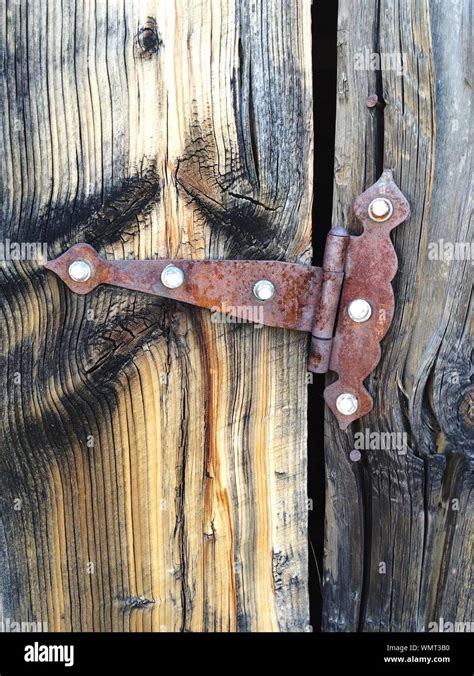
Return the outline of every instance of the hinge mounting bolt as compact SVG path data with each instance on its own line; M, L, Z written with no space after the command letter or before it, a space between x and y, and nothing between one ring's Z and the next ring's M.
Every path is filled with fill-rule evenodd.
M82 260L75 260L70 264L68 269L68 273L72 280L76 282L83 282L87 281L90 277L92 273L92 269L90 264L86 261Z
M367 321L371 317L372 313L372 309L369 303L365 300L359 298L351 302L348 307L348 312L349 316L354 322L361 323Z
M275 287L271 281L263 279L256 282L253 288L254 295L258 300L262 301L266 301L271 299L275 294Z
M182 269L174 265L167 265L163 270L161 274L161 280L164 286L168 288L173 289L180 287L184 281L184 273Z
M339 412L343 414L348 416L353 414L357 411L358 407L358 401L356 396L350 393L345 392L339 395L336 400L336 406Z
M387 199L383 197L378 197L371 201L368 208L368 213L370 218L374 221L379 222L383 222L389 219L393 212L393 204Z

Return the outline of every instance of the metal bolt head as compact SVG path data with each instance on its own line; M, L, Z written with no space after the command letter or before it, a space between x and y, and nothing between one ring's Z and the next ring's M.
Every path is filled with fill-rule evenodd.
M393 212L393 206L391 202L386 198L380 197L375 199L369 204L368 211L369 217L374 221L379 222L383 222L389 219Z
M183 270L173 265L167 265L163 270L161 274L161 280L164 286L168 288L173 289L180 287L184 281L184 274Z
M253 292L255 297L259 300L264 301L270 300L275 294L275 288L272 282L264 279L256 282L253 288Z
M348 312L349 316L354 322L361 323L367 321L371 317L372 313L372 309L370 305L366 300L362 299L355 299L349 304L348 308Z
M350 393L342 393L337 397L336 402L336 407L339 412L347 416L351 415L357 411L358 407L358 401L356 396Z
M72 280L76 282L83 282L87 281L90 277L92 273L92 268L90 264L86 261L82 260L75 260L70 264L68 269L68 273Z

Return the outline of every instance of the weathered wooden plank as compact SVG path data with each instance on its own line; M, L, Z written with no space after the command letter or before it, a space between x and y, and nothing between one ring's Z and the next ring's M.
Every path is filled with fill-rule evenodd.
M376 89L376 72L354 68L357 53L363 45L372 52L377 19L374 2L372 13L363 3L340 2L338 13L337 55L338 61L336 122L334 167L333 222L358 229L351 208L355 197L376 180L376 148L379 117L367 114L366 97ZM323 628L337 631L346 629L357 630L361 600L364 556L364 508L359 477L348 458L351 447L349 435L341 433L327 415L325 427L326 501L323 584Z
M50 630L217 631L302 630L308 625L306 462L306 336L254 326L217 324L209 313L108 287L83 298L73 295L35 259L2 263L2 391L4 395L0 490L0 586L4 615L14 620L47 622ZM262 258L309 261L312 189L311 52L310 2L148 1L35 0L1 5L2 113L2 240L45 243L52 258L77 241L88 241L107 257Z
M385 165L393 167L396 180L411 203L412 216L393 237L399 257L399 272L394 284L398 307L391 330L383 344L383 360L368 382L368 390L375 395L375 410L348 433L341 434L331 418L326 421L328 471L323 625L326 630L426 630L433 621L473 621L470 581L472 558L472 393L470 356L472 272L470 260L432 259L439 241L469 243L473 237L470 222L472 202L469 174L469 127L462 118L469 118L469 3L463 0L444 2L369 0L360 3L340 2L340 55L337 75L343 96L338 99L334 220L352 226L351 205L356 195L373 181L371 168L377 165L377 143L382 147ZM366 51L386 58L383 70L358 72L355 56ZM364 78L387 103L384 113L364 111L365 95ZM388 449L369 448L356 434L373 434L373 444L382 444L383 434L406 434L405 438L393 437ZM365 145L370 116L377 117L374 145ZM347 454L361 444L362 461L352 463Z

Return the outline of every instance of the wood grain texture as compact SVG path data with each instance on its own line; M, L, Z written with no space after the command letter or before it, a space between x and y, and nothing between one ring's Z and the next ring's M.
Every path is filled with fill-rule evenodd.
M472 367L471 363L472 317L472 260L432 259L438 241L470 243L472 239L472 198L469 117L472 104L469 56L470 30L470 5L467 0L429 1L421 0L341 0L339 4L339 46L334 221L354 228L352 204L356 196L377 178L382 163L394 169L394 178L410 202L412 217L398 229L393 238L399 258L399 272L395 279L396 313L390 332L382 343L382 362L366 383L375 400L374 410L346 434L339 431L334 420L328 416L326 423L327 503L325 547L323 628L328 631L425 631L432 622L472 622L473 470ZM356 69L356 55L365 52L402 56L403 72L385 67L377 71ZM382 434L406 434L406 450L403 454L403 437L392 436L388 448L372 448L363 442L360 462L351 462L349 452L357 445L359 432L374 434L372 445L382 444ZM388 103L383 113L365 109L365 98L375 92Z
M212 322L210 313L118 289L102 288L87 297L74 296L35 259L2 262L2 441L0 455L0 588L3 616L14 621L46 621L51 631L303 631L308 626L306 458L306 337L295 332ZM108 258L262 258L309 262L312 194L311 50L310 1L219 0L185 1L4 0L1 4L1 205L2 241L47 243L50 258L79 241L87 241Z

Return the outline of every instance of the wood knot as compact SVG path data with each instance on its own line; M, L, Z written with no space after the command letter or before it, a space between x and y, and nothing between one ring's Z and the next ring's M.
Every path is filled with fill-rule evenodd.
M146 59L151 58L153 54L157 53L163 43L158 31L158 30L155 18L148 17L148 18L144 25L139 30L137 37L137 47L136 52L138 57Z
M144 610L148 609L156 604L160 606L161 602L159 599L158 602L154 599L143 596L127 596L123 597L117 597L116 600L124 609L131 610Z
M464 395L459 405L459 412L462 419L465 425L472 427L474 426L474 389L469 389Z

